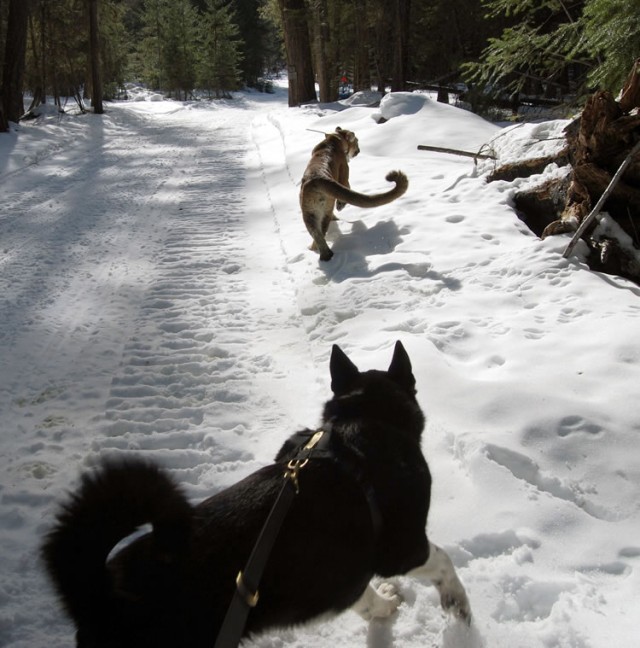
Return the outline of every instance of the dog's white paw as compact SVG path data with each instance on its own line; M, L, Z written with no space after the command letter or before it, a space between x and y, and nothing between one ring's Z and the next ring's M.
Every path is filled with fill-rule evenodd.
M429 578L438 590L443 609L451 613L469 625L471 621L471 611L469 601L464 588L457 575L451 559L443 549L429 542L429 558L425 564L411 571L412 575Z
M385 581L376 587L369 584L360 600L355 604L353 608L360 616L366 620L371 620L377 618L386 618L392 615L397 609L402 601L394 585Z
M447 585L449 586L442 585L438 588L443 609L452 614L467 624L471 624L471 610L468 598L462 584L457 580Z
M377 591L380 597L378 601L382 604L380 608L380 613L376 615L385 617L389 616L395 612L403 601L395 585L384 581L378 588Z

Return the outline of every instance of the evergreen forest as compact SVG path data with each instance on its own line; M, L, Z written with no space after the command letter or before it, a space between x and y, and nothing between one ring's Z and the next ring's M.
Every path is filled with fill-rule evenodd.
M640 52L640 0L365 0L0 0L0 130L25 116L24 98L28 96L32 108L47 101L61 105L72 97L83 110L89 98L94 112L102 112L102 101L125 96L125 82L137 81L177 99L229 97L231 92L245 86L268 90L270 76L286 70L289 77L289 104L336 100L344 91L432 89L460 93L480 113L491 103L515 108L525 100L539 104L578 105L594 89L618 90Z

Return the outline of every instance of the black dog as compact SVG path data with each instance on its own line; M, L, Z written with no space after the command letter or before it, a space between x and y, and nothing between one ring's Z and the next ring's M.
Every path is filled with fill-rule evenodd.
M245 634L270 627L295 625L327 612L339 612L351 606L366 618L388 616L401 602L390 584L374 588L368 583L374 575L385 577L411 572L431 579L439 591L442 605L467 622L471 619L467 596L446 553L429 542L425 532L432 480L419 443L425 420L415 397L415 381L407 353L398 341L389 370L362 372L334 345L330 362L333 398L325 404L322 427L329 440L299 473L299 490L286 517L260 583L260 600L250 613ZM84 477L80 489L63 508L42 549L46 567L77 630L77 645L83 648L135 648L146 644L155 648L212 648L234 592L236 575L243 568L282 485L284 472L299 443L299 434L286 442L273 463L196 506L190 506L176 484L160 469L139 460L106 463L100 470ZM153 530L110 557L115 545L143 523L151 523Z

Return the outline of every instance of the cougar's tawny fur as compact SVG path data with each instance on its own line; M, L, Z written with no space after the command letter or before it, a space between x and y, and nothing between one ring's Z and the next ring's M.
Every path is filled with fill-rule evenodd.
M366 195L351 190L349 183L349 160L359 153L358 140L353 132L337 127L334 133L327 134L324 140L315 146L302 179L300 194L300 202L304 222L314 241L312 248L319 251L321 260L328 261L334 255L327 243L325 238L330 222L336 219L333 211L335 205L339 211L347 204L365 208L377 207L388 203L403 195L408 187L408 180L405 174L400 171L392 171L387 174L386 180L395 183L395 187L384 193Z

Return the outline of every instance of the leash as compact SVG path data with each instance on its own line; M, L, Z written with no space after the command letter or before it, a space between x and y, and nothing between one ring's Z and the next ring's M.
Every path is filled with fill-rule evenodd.
M328 440L330 435L321 429L314 433L309 440L299 451L295 458L288 462L284 476L284 482L243 571L239 571L236 581L236 589L217 638L214 648L236 648L242 636L250 610L257 605L259 598L258 587L267 562L287 513L299 491L299 473L308 463L314 449L323 441L323 446Z

